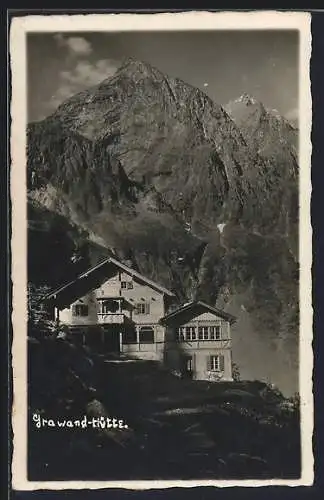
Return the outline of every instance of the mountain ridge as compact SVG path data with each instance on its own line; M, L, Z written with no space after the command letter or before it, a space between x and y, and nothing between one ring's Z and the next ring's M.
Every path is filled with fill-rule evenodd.
M249 316L246 337L257 339L265 355L270 352L274 336L276 347L286 353L297 349L298 329L295 316L298 304L298 163L293 138L287 128L278 129L269 114L264 114L264 121L255 120L244 110L248 123L233 119L221 105L215 103L201 91L178 79L169 77L149 65L131 60L125 64L110 78L62 103L50 117L28 127L28 190L31 204L39 203L62 215L103 241L107 248L116 250L121 257L133 260L144 274L179 292L179 300L198 298L243 312L241 304ZM268 376L276 378L278 350L274 352L270 368L242 369L251 377ZM241 366L248 354L249 341L241 334L239 350L245 345ZM282 348L281 336L290 346ZM280 129L284 142L278 144ZM295 364L298 356L294 351L292 357ZM239 296L242 303L235 305ZM288 385L296 386L291 379Z

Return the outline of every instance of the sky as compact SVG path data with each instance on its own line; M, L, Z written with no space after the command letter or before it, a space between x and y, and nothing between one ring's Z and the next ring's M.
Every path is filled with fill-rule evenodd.
M298 75L299 57L298 32L285 30L269 31L262 30L254 31L142 32L107 33L103 32L81 33L49 33L29 34L27 39L28 121L39 121L53 112L59 104L72 95L93 85L112 75L127 57L132 57L149 63L170 76L177 77L201 89L216 102L223 105L246 92L262 102L266 107L277 110L284 116L296 123L298 118Z

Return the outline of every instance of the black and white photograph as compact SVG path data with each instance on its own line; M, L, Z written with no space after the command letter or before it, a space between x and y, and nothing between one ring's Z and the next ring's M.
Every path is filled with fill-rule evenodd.
M198 14L180 14L73 16L33 16L17 19L11 30L12 114L13 313L14 439L13 476L23 474L25 489L79 487L108 484L210 484L221 485L312 484L312 351L310 185L311 117L309 70L310 24L308 14L260 13L251 14Z

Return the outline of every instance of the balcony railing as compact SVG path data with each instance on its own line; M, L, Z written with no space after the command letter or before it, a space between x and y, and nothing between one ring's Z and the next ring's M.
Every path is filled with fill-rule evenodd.
M125 322L125 315L121 313L98 313L98 323L101 324L124 324Z
M121 348L123 353L140 352L142 351L147 352L157 352L158 350L157 344L156 342L152 343L143 343L135 342L133 343L123 343Z
M185 340L179 341L178 338L176 342L182 349L186 350L187 348L197 349L201 349L224 348L229 348L232 346L232 342L231 338L226 338L228 339L221 338L223 339L213 340L204 340L200 339L192 340Z

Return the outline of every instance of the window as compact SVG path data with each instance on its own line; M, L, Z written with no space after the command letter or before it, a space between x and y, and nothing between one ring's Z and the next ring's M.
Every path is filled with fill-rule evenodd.
M183 327L179 327L181 328L178 328L177 334L177 338L179 342L183 342L185 339L185 328Z
M193 370L193 361L192 356L188 356L187 358L186 356L186 369L188 372L192 372Z
M196 340L196 334L195 327L179 327L177 331L177 337L178 341L182 342L187 341L192 341Z
M134 312L139 315L142 314L149 314L150 312L150 305L149 303L143 302L144 303L139 303L135 304L135 308Z
M135 328L127 328L123 333L122 340L124 344L130 344L137 343L137 336Z
M209 326L211 327L205 326L202 326L198 327L198 339L201 340L218 340L222 337L221 336L220 326Z
M101 304L101 311L99 311L103 314L116 313L119 309L119 302L116 300L103 300Z
M88 316L88 306L83 304L77 304L72 306L72 315L75 316Z
M208 340L209 338L209 328L207 327L198 327L198 336L199 340Z
M121 288L124 289L133 289L133 282L131 281L121 281Z
M195 340L196 336L195 329L194 327L186 327L185 330L185 339L188 341Z
M222 355L213 355L207 357L207 370L210 371L224 371L224 356Z
M210 339L213 340L218 340L222 337L221 336L220 326L214 326L210 327Z
M221 336L220 326L198 326L198 340L220 340ZM197 340L197 335L195 327L182 327L178 328L177 333L177 337L178 341L193 341Z
M152 327L141 327L139 333L139 342L142 343L154 343L154 331Z

